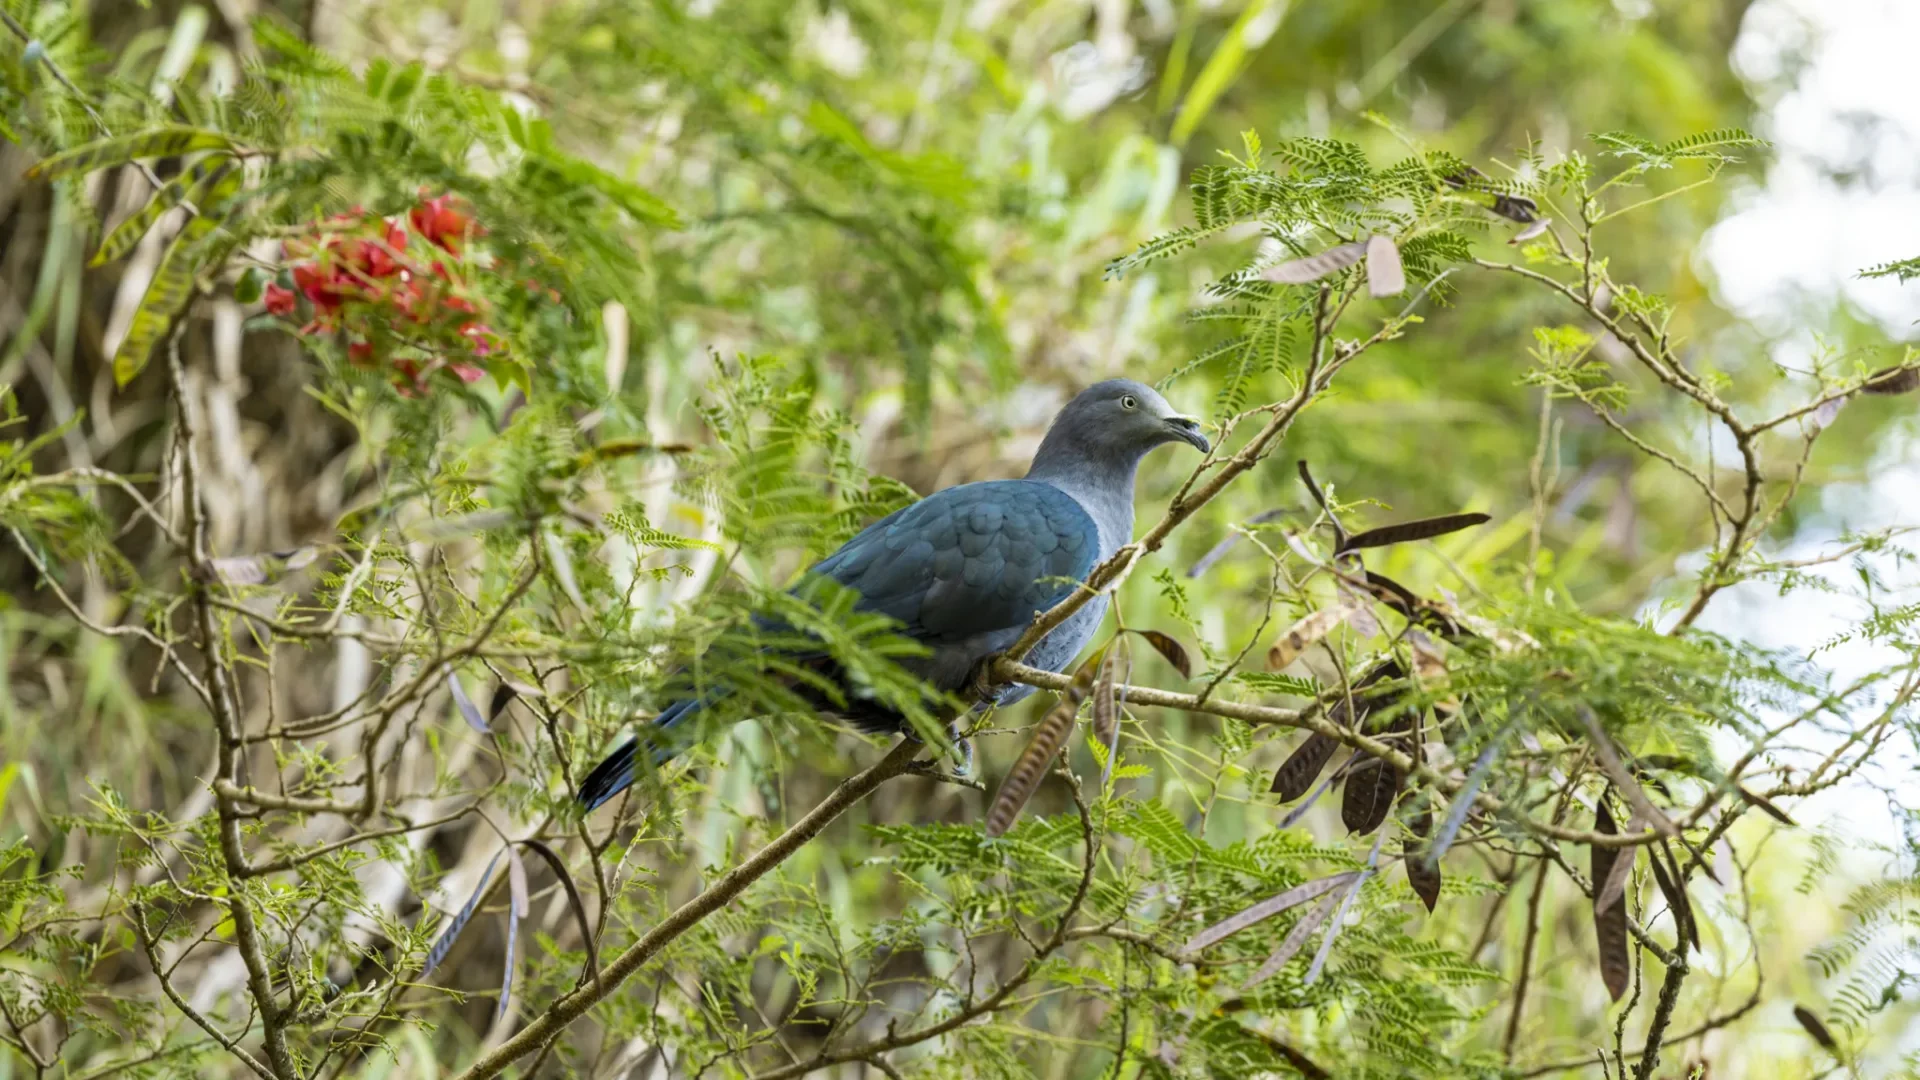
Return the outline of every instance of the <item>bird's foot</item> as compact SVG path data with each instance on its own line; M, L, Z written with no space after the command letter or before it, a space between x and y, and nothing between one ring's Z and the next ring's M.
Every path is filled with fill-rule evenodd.
M949 734L956 753L954 769L955 774L961 777L970 777L974 774L975 760L975 753L972 739L959 734L956 728L949 728Z
M1001 655L997 653L986 657L975 665L970 675L967 685L967 692L976 701L982 703L991 703L995 700L999 686L992 680L992 672Z

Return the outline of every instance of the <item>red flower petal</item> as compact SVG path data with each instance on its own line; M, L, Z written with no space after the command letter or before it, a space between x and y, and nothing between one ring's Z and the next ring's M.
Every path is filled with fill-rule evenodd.
M397 373L394 384L399 393L405 397L416 397L425 388L423 374L417 363L411 359L403 357L395 360L392 365Z
M498 334L485 324L476 322L468 322L459 327L459 333L468 339L471 349L477 357L491 355L501 344Z
M297 305L297 298L295 293L275 283L269 283L264 290L264 300L266 309L269 313L279 316L285 316L293 313Z
M292 273L295 284L316 308L329 313L338 308L342 300L340 286L343 282L337 274L324 271L312 264L301 264L294 267Z
M484 230L474 225L460 200L455 195L447 194L424 201L409 212L409 219L414 229L431 242L457 255L467 236L484 236Z

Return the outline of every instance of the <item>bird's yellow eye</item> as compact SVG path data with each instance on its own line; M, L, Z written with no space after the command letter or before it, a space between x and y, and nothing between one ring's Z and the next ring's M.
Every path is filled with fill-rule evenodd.
M1137 399L1131 395L1122 396L1121 405L1123 409L1130 411L1137 409L1138 405Z

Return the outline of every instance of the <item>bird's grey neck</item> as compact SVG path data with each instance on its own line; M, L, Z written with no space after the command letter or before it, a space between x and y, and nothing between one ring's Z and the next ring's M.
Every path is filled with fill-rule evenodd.
M1134 484L1136 468L1144 452L1121 458L1087 454L1083 451L1065 451L1043 444L1025 478L1058 488L1076 499L1092 517L1099 532L1101 557L1106 557L1131 540L1134 521Z

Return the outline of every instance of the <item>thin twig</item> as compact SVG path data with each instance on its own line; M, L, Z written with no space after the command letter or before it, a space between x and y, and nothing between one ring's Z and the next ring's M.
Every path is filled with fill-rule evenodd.
M64 72L51 57L43 51L39 62L57 82L73 96L104 137L111 138L114 134L88 96ZM4 8L0 8L0 21L24 44L33 44L37 39ZM143 162L133 162L134 166L149 182L157 192L166 186L151 168ZM198 213L188 200L182 200L178 205L191 214Z
M1540 921L1540 911L1548 869L1548 861L1539 859L1527 907L1527 923L1512 996L1512 1002L1502 1048L1504 1058L1509 1064L1513 1060L1531 976L1532 960L1537 941Z

